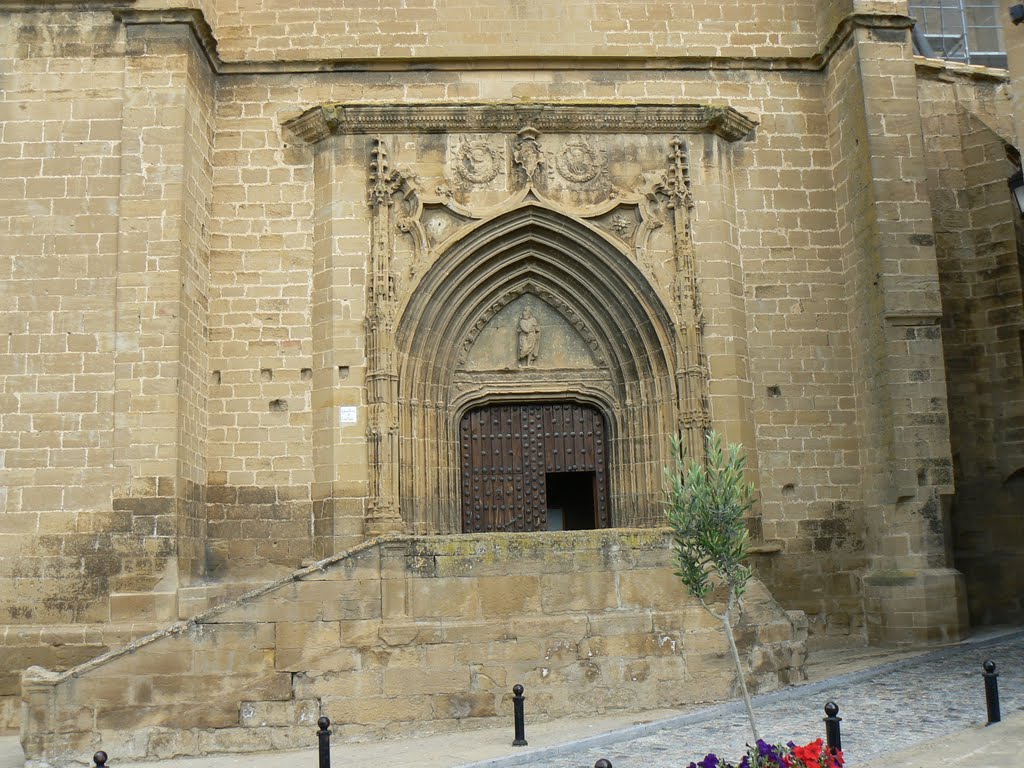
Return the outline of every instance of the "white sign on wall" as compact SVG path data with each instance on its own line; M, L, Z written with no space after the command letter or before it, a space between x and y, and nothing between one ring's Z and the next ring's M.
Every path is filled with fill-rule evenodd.
M354 424L358 422L358 411L356 406L342 406L338 408L339 425Z

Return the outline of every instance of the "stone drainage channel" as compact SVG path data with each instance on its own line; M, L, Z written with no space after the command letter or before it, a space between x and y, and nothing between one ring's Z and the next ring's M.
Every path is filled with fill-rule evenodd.
M903 660L755 697L753 707L762 739L775 743L791 741L802 744L824 736L824 704L833 699L840 707L843 748L849 768L948 734L984 724L987 716L982 664L989 658L996 663L1003 718L1024 710L1024 631L1016 631ZM712 751L723 759L738 761L751 737L742 703L738 701L539 750L526 748L519 754L466 764L460 768L499 768L528 765L532 768L591 768L601 757L609 760L615 768L682 768Z

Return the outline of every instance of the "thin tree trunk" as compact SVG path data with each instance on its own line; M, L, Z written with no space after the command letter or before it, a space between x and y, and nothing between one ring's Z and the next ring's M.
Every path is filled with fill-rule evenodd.
M733 606L730 598L730 605L721 617L723 625L735 666L747 714L755 743L759 740L759 736L752 708L751 699L745 681L745 676L732 629L730 616Z

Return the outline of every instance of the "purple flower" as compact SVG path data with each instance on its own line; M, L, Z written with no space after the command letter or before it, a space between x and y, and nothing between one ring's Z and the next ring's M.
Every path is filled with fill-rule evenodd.
M760 739L756 741L757 754L753 755L756 759L756 765L766 768L774 768L782 764L781 755L779 749L774 745L769 744Z
M714 753L708 753L703 760L698 763L699 768L719 768L719 759Z

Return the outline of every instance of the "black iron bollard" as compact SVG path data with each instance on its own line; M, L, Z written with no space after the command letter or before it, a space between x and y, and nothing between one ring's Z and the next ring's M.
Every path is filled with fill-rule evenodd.
M824 720L826 728L826 740L829 751L833 753L842 749L841 742L840 723L842 718L838 717L839 706L833 701L828 701L824 708L826 716Z
M985 725L990 725L1001 721L1000 709L996 665L992 660L986 660L983 665L983 670L988 721Z
M612 763L608 760L604 758L600 758L595 764L594 768L613 768Z
M527 746L528 744L525 738L524 705L523 686L517 683L513 688L514 722L515 736L512 746Z
M319 768L330 768L331 764L330 753L330 738L331 734L330 727L330 720L325 716L319 718L317 723L319 727L317 734L318 738L319 756Z
M96 768L104 768L108 760L108 756L106 752L101 750L96 752L93 757L93 760L96 764Z

